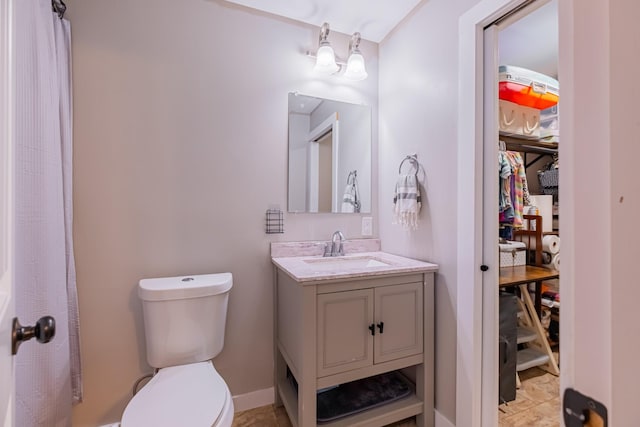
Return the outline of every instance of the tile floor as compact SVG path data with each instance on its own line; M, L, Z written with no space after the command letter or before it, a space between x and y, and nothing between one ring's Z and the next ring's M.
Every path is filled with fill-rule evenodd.
M290 423L284 407L275 407L271 405L261 407L236 413L233 422L232 427L291 427L291 423ZM415 427L416 425L414 419L408 419L394 424L388 427Z
M500 427L528 427L532 426L541 427L561 427L560 416L559 378L538 368L533 368L520 372L520 378L522 382L521 388L517 390L515 401L500 405L498 409Z
M290 423L284 407L279 407L277 408L271 405L261 407L236 413L233 422L232 427L291 427L291 423Z
M517 391L516 400L507 404L499 405L499 427L557 427L561 425L559 417L560 411L559 378L538 368L534 368L521 372L522 387ZM291 427L287 414L283 407L276 407L270 405L236 413L234 418L233 427ZM388 427L416 427L414 419L407 419Z

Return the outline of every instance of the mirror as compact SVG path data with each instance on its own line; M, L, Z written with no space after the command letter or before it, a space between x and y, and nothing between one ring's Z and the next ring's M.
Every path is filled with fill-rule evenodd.
M371 213L371 111L369 106L353 104L303 95L289 92L288 105L288 212L326 213Z

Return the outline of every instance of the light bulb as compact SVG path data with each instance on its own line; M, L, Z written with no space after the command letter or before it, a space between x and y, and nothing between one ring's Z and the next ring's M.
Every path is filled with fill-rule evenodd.
M349 56L344 77L348 79L357 81L366 79L368 75L366 71L365 62L363 56L357 49Z
M317 52L316 63L314 70L323 74L333 74L339 70L339 66L336 64L334 51L328 42L323 42Z

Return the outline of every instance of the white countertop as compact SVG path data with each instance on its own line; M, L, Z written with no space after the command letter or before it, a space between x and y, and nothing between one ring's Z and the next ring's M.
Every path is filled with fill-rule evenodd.
M357 252L337 257L324 257L320 255L273 257L272 262L297 282L314 282L326 280L347 279L382 276L390 274L420 273L425 272L434 272L438 270L438 265L379 251L372 252ZM348 263L360 259L372 259L374 264L386 264L377 266L355 266ZM316 267L324 263L330 263L331 269ZM348 267L332 267L341 264L342 259Z

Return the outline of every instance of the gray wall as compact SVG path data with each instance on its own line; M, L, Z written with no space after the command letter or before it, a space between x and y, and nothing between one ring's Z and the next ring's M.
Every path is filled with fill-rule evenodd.
M458 18L480 0L431 0L421 4L380 46L379 183L380 210L379 225L383 250L394 253L437 263L441 267L436 277L436 362L436 409L451 421L455 421L456 381L456 260L457 248L456 214L463 206L457 206L457 178ZM427 175L419 174L425 185L424 201L420 219L420 228L414 232L407 232L392 223L392 197L399 164L405 156L416 152Z
M274 202L287 211L287 94L292 91L351 102L364 102L372 106L374 124L377 119L377 44L362 42L370 78L354 84L340 78L318 77L312 72L313 62L303 52L316 48L319 28L253 12L218 1L186 0L178 4L165 0L109 1L93 0L70 0L68 16L72 23L74 98L74 230L80 310L85 401L74 409L73 426L94 426L119 420L137 378L151 370L146 362L141 309L135 289L140 278L232 271L235 285L231 292L225 348L214 363L235 396L272 387L272 269L269 257L270 241L326 239L338 228L349 238L360 237L360 215L285 214L285 235L264 234L265 210ZM349 37L332 32L330 38L338 55L346 57ZM373 128L374 154L377 150L377 129ZM373 209L376 215L377 198L374 194Z

